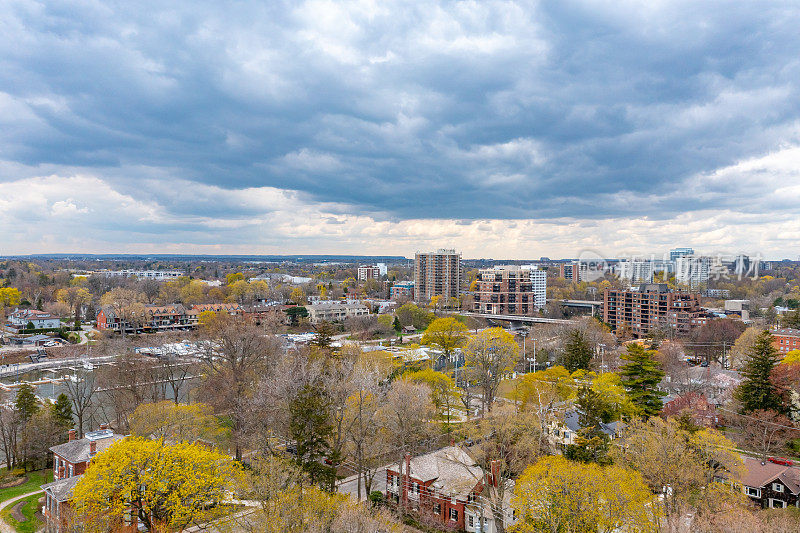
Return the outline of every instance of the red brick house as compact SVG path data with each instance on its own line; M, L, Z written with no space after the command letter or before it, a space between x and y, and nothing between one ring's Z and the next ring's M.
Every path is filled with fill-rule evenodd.
M413 458L407 455L403 465L395 464L387 468L386 498L415 512L422 518L430 521L440 528L471 532L480 531L491 533L495 530L491 515L480 501L485 483L493 483L492 475L483 470L464 449L455 446L451 446ZM509 505L506 522L510 522L512 513Z
M717 424L717 414L715 408L702 393L691 391L680 395L665 398L664 405L661 414L664 418L677 416L683 411L688 411L696 425L706 427L715 427Z
M93 457L108 448L115 442L126 437L115 433L103 425L100 430L87 433L83 439L75 439L75 430L69 430L69 442L49 448L54 453L54 481L41 486L45 493L45 504L43 510L45 521L45 532L50 533L60 533L68 531L68 522L70 518L72 491L85 472ZM137 530L134 517L133 523L116 530L123 532L133 532Z

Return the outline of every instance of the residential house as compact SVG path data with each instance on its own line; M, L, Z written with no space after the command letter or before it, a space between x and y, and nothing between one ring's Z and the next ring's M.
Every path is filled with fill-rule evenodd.
M770 457L765 462L756 458L744 457L746 473L742 480L742 491L763 508L783 508L791 506L800 507L800 468L793 465L791 461Z
M50 533L60 533L70 531L69 524L71 505L72 491L85 472L94 457L125 436L115 433L103 425L100 430L87 433L83 439L76 439L76 433L74 429L69 431L69 442L49 448L54 453L53 470L53 482L41 486L45 493L45 504L43 510L43 514L45 521L45 532ZM134 532L138 530L135 517L127 524L120 524L114 531L127 532Z
M677 416L684 411L688 412L695 424L704 427L716 427L718 419L715 406L710 403L704 394L694 391L690 391L679 395L672 395L668 396L663 399L664 404L661 414L664 418Z
M800 329L788 328L780 328L772 331L773 345L780 354L784 354L793 350L800 349Z
M33 309L17 309L8 315L8 323L14 328L19 331L28 328L29 325L32 325L34 329L57 329L62 326L60 318L50 313Z
M548 431L550 441L554 444L565 446L574 444L579 431L584 427L580 420L582 413L576 409L569 409L564 414L563 420L553 421L549 424ZM620 423L615 421L608 423L600 422L600 430L607 435L612 440L618 436L620 427Z
M416 457L406 456L402 469L399 463L387 467L386 498L416 512L423 519L444 528L470 532L494 533L496 529L491 509L483 494L485 483L496 483L498 476L484 471L463 448L450 446ZM514 521L510 500L514 485L509 484L505 491L504 511L506 527ZM495 461L492 468L500 466Z

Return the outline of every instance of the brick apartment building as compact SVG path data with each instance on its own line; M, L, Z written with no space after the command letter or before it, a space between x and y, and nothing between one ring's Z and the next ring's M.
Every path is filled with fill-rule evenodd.
M705 324L707 320L707 313L701 309L699 294L669 290L667 284L642 284L637 288L624 290L605 289L602 312L603 320L615 331L625 330L637 337L644 336L653 329L667 327L680 335L688 334L692 328Z
M788 328L782 328L771 331L773 338L773 345L780 354L785 354L791 351L800 349L800 329Z
M540 309L545 306L546 298L546 272L542 270L535 270L514 265L497 267L479 270L477 278L477 290L474 295L473 310L478 313L532 316Z
M415 298L417 302L427 303L435 296L440 296L445 302L452 298L458 298L461 292L462 271L461 264L461 253L457 253L454 249L441 249L435 252L425 253L417 252L415 256Z
M402 469L398 463L387 467L386 498L413 511L427 522L434 523L444 529L471 532L495 533L496 529L491 512L481 497L484 487L484 482L493 483L497 476L485 472L465 450L455 446L450 446L416 457L406 456ZM504 503L505 525L513 523L513 512L509 501ZM510 495L514 488L507 487L507 491ZM492 467L499 467L498 462L493 462Z
M41 486L45 493L45 503L43 511L46 533L61 533L73 530L70 526L72 491L85 472L95 455L103 451L119 440L125 437L116 433L102 425L100 430L86 433L85 437L77 440L75 429L69 431L69 441L49 448L54 453L53 472L53 482ZM114 530L125 533L132 533L139 530L134 516L129 524L117 524Z
M561 263L559 266L559 277L564 278L568 280L576 283L580 282L583 278L581 268L581 263L577 261L566 263Z

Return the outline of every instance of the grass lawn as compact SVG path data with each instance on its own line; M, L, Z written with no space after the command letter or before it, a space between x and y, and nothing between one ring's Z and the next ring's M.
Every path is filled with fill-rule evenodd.
M0 502L2 502L23 494L39 490L40 485L48 483L52 480L53 474L52 469L46 469L27 473L28 478L27 482L19 486L0 489Z
M10 515L13 508L18 502L8 505L0 511L0 515L5 522L10 525L19 533L33 533L39 530L45 524L34 516L38 508L38 501L43 493L39 493L20 500L20 502L24 502L20 510L26 520L22 522L18 522Z

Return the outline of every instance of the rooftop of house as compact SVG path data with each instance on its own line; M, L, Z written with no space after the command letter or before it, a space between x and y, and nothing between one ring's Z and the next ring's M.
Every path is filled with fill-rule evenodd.
M63 502L71 499L73 489L81 478L84 476L78 475L63 479L62 479L40 486L40 488L48 492L59 502Z
M781 328L776 330L771 333L774 335L788 336L795 337L800 337L800 329L790 328Z
M483 470L464 449L454 446L450 446L410 459L410 477L426 483L433 480L432 486L439 492L448 496L466 497L483 478ZM395 471L400 471L397 463L389 468Z
M564 416L564 424L573 432L578 432L583 427L580 422L580 417L582 413L576 409L571 409L566 412ZM600 428L602 432L612 437L616 435L619 423L615 421L610 423L600 423Z
M72 464L76 464L88 461L90 457L90 452L91 442L96 442L96 453L100 453L109 447L115 442L124 438L124 435L117 434L108 429L105 429L86 433L84 438L72 440L68 442L51 447L50 450L55 454Z
M757 488L765 486L774 481L779 480L794 494L800 494L800 468L794 466L779 464L768 460L763 462L756 458L746 457L745 462L746 473L742 480L743 485Z

